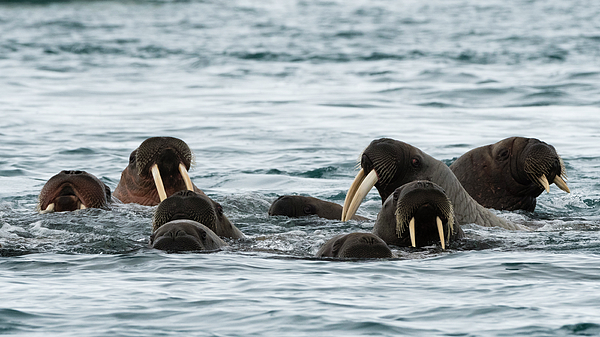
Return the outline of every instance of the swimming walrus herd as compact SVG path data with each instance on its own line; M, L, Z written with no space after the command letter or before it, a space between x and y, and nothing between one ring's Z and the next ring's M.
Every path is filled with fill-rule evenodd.
M356 213L362 201L374 186L381 196L382 206L371 233L354 232L335 236L325 243L316 253L317 257L348 258L390 258L395 256L390 247L420 247L435 245L445 249L448 244L466 236L460 226L472 223L487 227L498 227L510 230L529 230L525 226L508 222L488 209L534 211L536 204L536 198L553 184L568 193L565 165L553 146L534 138L511 137L493 144L473 149L460 157L449 166L407 143L387 138L374 140L363 151L360 158L360 170L348 191L343 205L307 196L285 195L275 199L268 212L270 216L298 217L311 215L333 220L369 221ZM123 170L118 184L112 194L109 187L93 175L84 171L62 171L48 180L40 192L38 208L41 213L71 211L88 208L110 208L113 203L134 203L150 206L157 206L154 212L149 246L166 251L216 251L228 245L224 239L241 239L246 236L225 216L222 206L210 198L191 181L188 172L193 158L192 151L184 141L171 137L153 137L146 140L131 153L128 166Z

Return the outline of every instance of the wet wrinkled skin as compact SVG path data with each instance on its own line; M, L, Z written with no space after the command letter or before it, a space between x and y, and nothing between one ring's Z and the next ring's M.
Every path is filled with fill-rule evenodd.
M108 208L108 204L111 198L110 188L93 175L84 171L74 170L69 171L62 171L49 179L41 190L39 197L39 210L43 212L51 212L72 211L85 208Z
M197 222L190 220L174 220L163 225L151 234L149 243L152 248L168 251L216 251L228 245L212 231L207 227Z
M193 159L193 154L185 142L179 139L171 137L153 137L146 140L135 150L131 153L128 165L122 173L121 178L114 192L115 197L124 203L134 203L151 206L159 204L161 200L152 172L152 166L156 164L161 175L167 197L179 191L188 189L179 168L181 163L188 172ZM204 193L193 184L193 191Z
M317 257L327 257L346 258L361 259L384 258L391 258L395 256L385 242L378 237L370 233L349 233L351 234L339 235L334 237L325 243L316 254Z
M157 231L164 224L174 220L183 219L189 219L200 223L206 226L219 236L235 239L245 238L243 233L229 221L223 212L222 206L205 195L192 191L183 190L174 194L160 203L156 209L153 218L153 231Z
M444 190L438 185L429 181L414 181L397 188L386 200L379 214L372 232L388 244L397 246L406 247L413 246L409 233L409 224L412 218L414 225L415 247L421 247L435 244L444 247L450 242L465 236L459 224L454 221L454 214L452 205ZM444 244L442 244L436 218L439 218L443 231Z
M512 137L493 144L476 148L459 157L450 167L467 192L478 202L485 207L501 210L520 210L533 211L536 206L536 199L545 189L539 179L542 175L546 177L548 183L552 184L556 179L565 179L566 173L563 162L553 146L534 138Z
M361 158L361 169L348 191L342 216L342 221L354 215L361 202L372 187L376 187L382 199L382 204L399 187L409 182L421 180L431 181L443 188L451 202L454 209L455 221L461 224L475 223L481 226L490 227L501 227L507 229L527 229L519 224L510 223L492 213L487 209L477 203L465 190L446 164L428 155L412 145L399 141L387 138L373 140L363 152Z
M279 197L274 201L269 209L268 214L271 216L281 215L295 218L305 216L316 215L319 217L332 220L340 220L342 212L342 205L312 197L287 195ZM351 220L363 221L368 219L362 216L354 215Z

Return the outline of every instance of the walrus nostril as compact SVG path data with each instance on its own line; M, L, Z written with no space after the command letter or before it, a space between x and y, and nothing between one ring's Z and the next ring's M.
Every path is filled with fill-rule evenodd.
M181 230L177 230L175 234L175 237L182 237L187 235L187 233L185 231Z

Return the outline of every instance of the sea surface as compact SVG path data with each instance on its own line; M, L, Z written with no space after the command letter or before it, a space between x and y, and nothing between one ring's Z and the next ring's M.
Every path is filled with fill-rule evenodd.
M26 1L0 1L0 335L55 336L600 336L600 1L473 0L415 0L43 1ZM570 195L554 187L539 197L535 212L495 212L507 220L531 227L531 232L463 225L467 238L444 251L437 247L397 249L398 259L351 261L313 258L320 245L336 234L371 230L374 221L345 223L313 217L298 219L267 216L270 203L282 194L309 195L341 204L356 173L360 153L373 139L388 137L407 142L448 164L466 151L512 136L534 137L554 145L566 164ZM47 179L64 169L88 170L114 190L131 153L144 139L154 136L172 136L184 140L196 154L190 174L194 183L223 206L225 214L247 235L248 239L232 243L222 252L171 254L148 248L153 208L131 204L65 213L37 214L38 194ZM373 189L357 213L375 220L382 201Z

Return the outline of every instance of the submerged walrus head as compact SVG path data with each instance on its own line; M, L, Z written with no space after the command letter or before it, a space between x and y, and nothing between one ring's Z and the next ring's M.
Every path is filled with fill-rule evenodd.
M349 233L351 234L339 235L334 237L324 244L319 250L316 255L318 257L326 257L349 258L360 259L383 258L391 258L395 256L387 245L382 239L371 233Z
M40 192L38 209L44 213L51 212L70 211L88 208L107 208L111 195L110 188L93 175L84 171L76 170L66 170L59 173L49 179Z
M153 137L146 140L135 150L131 153L128 166L122 173L121 178L114 192L115 197L125 203L136 203L144 205L155 205L174 193L183 190L193 190L201 192L191 181L188 174L193 159L193 155L190 149L184 141L171 137Z
M566 172L563 161L553 146L534 138L511 137L492 144L474 149L466 153L454 162L450 167L453 172L470 195L483 206L501 210L515 210L519 209L533 211L536 205L536 199L544 190L549 191L551 182L567 193L571 192L565 182Z
M244 237L242 233L229 220L223 212L221 205L211 199L207 196L193 191L183 190L172 195L160 203L156 209L153 218L153 231L157 231L164 224L174 220L187 219L198 222L206 226L218 235L224 237L234 238L235 239Z
M453 205L443 189L438 185L429 181L413 181L398 188L387 198L379 214L372 232L382 238L386 243L398 246L405 246L420 247L439 243L444 250L446 243L463 235L459 225L455 223Z
M218 250L228 245L224 241L217 236L214 232L207 227L197 222L190 220L175 220L167 223L162 226L151 235L149 242L150 246L156 249L168 251L213 251Z

